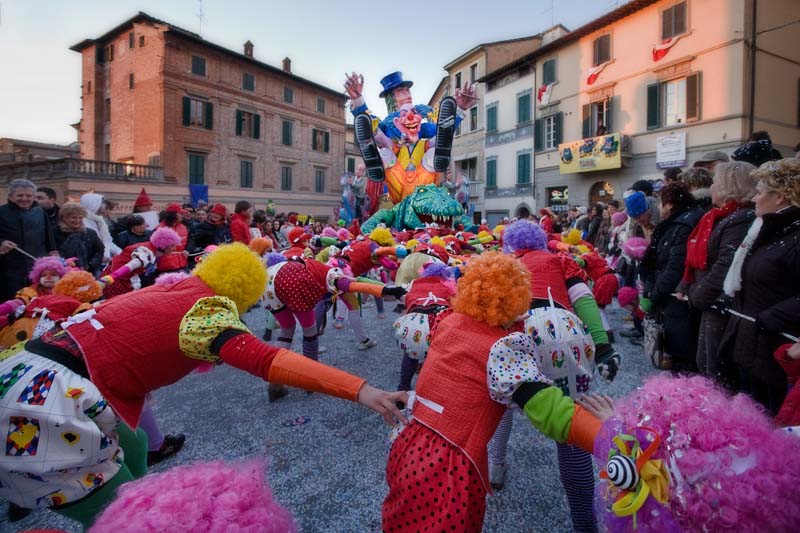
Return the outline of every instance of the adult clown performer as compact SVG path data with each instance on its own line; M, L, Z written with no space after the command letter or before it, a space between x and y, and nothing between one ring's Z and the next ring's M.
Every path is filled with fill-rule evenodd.
M9 429L5 458L0 464L0 497L26 507L49 507L88 526L99 511L113 498L118 486L145 473L146 443L141 430L135 432L148 393L177 381L204 364L226 363L274 383L290 385L358 402L381 413L389 422L393 416L403 419L393 402L408 400L404 393L388 393L372 387L363 379L319 363L288 350L267 345L251 334L239 316L259 300L267 283L267 271L259 258L242 244L228 244L215 249L187 278L170 285L157 285L115 297L45 333L42 337L4 352L0 365L0 416Z
M351 100L351 111L354 116L354 133L365 163L368 177L374 182L381 182L385 179L391 201L396 204L413 191L416 186L430 184L438 185L441 173L447 170L455 131L466 112L477 100L474 86L467 83L463 89L457 89L455 98L447 97L441 102L437 113L427 105L414 105L410 89L413 84L411 80L404 80L401 72L394 72L381 79L383 90L379 96L385 99L389 116L381 121L368 109L363 97L363 76L353 73L347 76L345 88ZM373 198L375 188L381 189L382 184L369 184L367 194Z

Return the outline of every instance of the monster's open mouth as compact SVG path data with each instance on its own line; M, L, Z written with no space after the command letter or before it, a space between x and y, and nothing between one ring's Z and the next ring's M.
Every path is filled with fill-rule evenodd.
M421 222L428 224L435 223L441 226L449 227L453 228L453 217L451 216L421 214L420 214L418 216Z

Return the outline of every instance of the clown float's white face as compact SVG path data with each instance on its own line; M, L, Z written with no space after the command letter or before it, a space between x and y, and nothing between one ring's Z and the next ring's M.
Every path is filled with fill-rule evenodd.
M408 142L415 143L419 138L419 131L422 120L422 116L414 110L413 104L405 104L400 109L398 117L393 120L395 126L400 130L404 137Z
M39 279L39 285L48 289L52 289L55 285L60 279L60 275L56 272L51 270L45 270L41 275Z

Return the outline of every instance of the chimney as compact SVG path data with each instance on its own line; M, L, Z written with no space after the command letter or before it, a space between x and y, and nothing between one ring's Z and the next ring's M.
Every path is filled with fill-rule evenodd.
M291 60L289 57L285 57L282 62L282 67L284 72L291 73Z
M253 51L254 47L253 43L249 40L244 43L244 54L248 57L253 58Z

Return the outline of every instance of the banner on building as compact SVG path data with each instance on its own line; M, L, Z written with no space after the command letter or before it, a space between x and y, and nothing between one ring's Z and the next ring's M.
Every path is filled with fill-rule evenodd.
M559 144L560 166L560 174L567 174L621 168L622 162L620 136L619 132L606 135Z
M547 205L555 212L567 211L569 201L568 190L568 186L559 186L555 187L550 187L546 188L546 197Z
M202 184L190 184L189 187L190 194L193 207L197 208L200 202L205 202L205 204L209 204L208 185Z
M656 142L656 166L660 169L685 166L686 162L686 132L675 132L668 135L657 137Z

